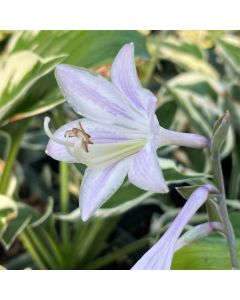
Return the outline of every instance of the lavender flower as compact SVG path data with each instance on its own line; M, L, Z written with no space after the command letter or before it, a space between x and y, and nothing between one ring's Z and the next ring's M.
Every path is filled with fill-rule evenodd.
M59 65L56 69L56 77L59 85L66 99L75 111L84 117L66 124L52 134L49 128L49 118L45 118L45 130L50 139L45 152L54 159L71 163L84 163L87 167L81 186L80 193L80 207L82 219L86 220L108 199L114 194L121 185L127 175L131 183L142 189L158 193L165 193L169 191L159 166L156 150L165 145L178 145L199 148L207 146L208 140L200 135L174 132L161 127L155 114L155 109L157 98L148 90L142 87L137 75L134 59L134 44L126 44L119 52L113 63L111 71L111 82L100 76L93 74L87 70L68 65Z
M187 201L182 209L171 225L161 238L151 249L146 252L138 262L134 265L132 269L139 270L169 270L171 266L173 255L176 248L181 247L180 243L178 243L179 236L188 222L196 212L208 198L208 194L210 190L214 190L212 186L207 185L200 187L194 191ZM209 230L208 226L205 230Z

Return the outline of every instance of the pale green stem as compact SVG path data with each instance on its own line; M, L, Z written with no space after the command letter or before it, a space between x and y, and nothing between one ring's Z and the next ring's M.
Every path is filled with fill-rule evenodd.
M4 195L7 191L15 161L19 150L21 145L22 138L26 130L28 122L26 122L28 121L24 122L19 126L19 130L17 130L14 132L10 132L11 138L11 144L7 158L5 162L5 164L3 172L1 176L0 187L0 193Z
M43 244L43 242L36 232L35 233L34 229L29 228L26 230L29 236L39 253L47 263L51 269L58 269L58 265L57 265L53 256L49 253L49 249Z
M230 178L229 196L227 197L230 199L236 199L238 198L239 188L240 179L240 175L239 171L240 165L237 151L240 149L236 147L233 152L232 155L232 170Z
M41 258L36 250L33 245L31 241L26 233L22 233L20 236L20 238L24 246L33 258L37 266L40 270L46 270L46 267L43 262Z
M63 213L67 213L69 209L69 192L68 188L69 180L69 168L68 164L64 162L60 162L60 200L61 212ZM61 221L61 235L64 246L66 247L68 246L69 238L69 226L68 222L64 221Z
M237 255L235 237L233 229L231 223L229 219L227 207L226 202L225 190L223 177L221 164L219 152L215 152L212 157L213 163L213 169L215 177L216 184L218 188L220 193L218 198L222 220L223 224L224 224L227 241L231 258L232 266L233 269L238 269L238 259Z

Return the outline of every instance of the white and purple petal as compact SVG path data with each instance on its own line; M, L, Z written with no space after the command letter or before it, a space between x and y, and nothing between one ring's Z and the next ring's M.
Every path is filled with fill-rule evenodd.
M157 137L156 137L158 145L158 147L160 147L168 145L173 145L189 147L199 149L204 148L209 146L209 140L201 135L189 133L185 133L173 131L160 127L159 133Z
M156 148L152 142L148 142L138 153L134 155L128 175L129 181L133 184L142 189L158 193L164 193L168 192L168 188L163 176L161 169L159 165L157 156L156 152Z
M140 260L134 265L132 269L139 270L169 270L171 266L173 256L175 249L176 244L179 237L184 228L191 218L207 199L208 197L209 190L207 186L203 186L194 191L190 197L187 201L182 209L171 225L161 238L150 250L146 252Z
M129 158L122 160L115 164L106 168L106 169L99 170L87 168L84 175L81 186L80 191L80 195L79 199L81 216L82 220L85 221L89 219L99 207L103 205L119 188L122 184L127 174L129 166Z
M144 115L148 115L149 116L154 113L155 108L157 99L150 91L143 88L139 80L136 68L134 57L134 44L130 43L122 47L115 59L112 65L111 74L111 78L112 82L127 98L130 104L136 109Z
M84 159L88 159L88 158L94 162L104 161L107 157L111 158L110 164L118 160L117 156L126 154L126 156L130 155L139 150L146 140L146 135L135 130L130 130L119 126L113 125L111 126L86 119L80 119L67 123L54 132L53 137L49 141L46 149L46 153L53 158L57 160L73 163L81 162L84 163ZM91 153L88 154L82 153L82 158L78 159L73 155L71 153L64 143L66 143L65 133L74 128L79 128L80 122L86 133L90 135L93 145L88 145L91 149ZM76 137L72 137L67 140L73 145L76 144ZM62 143L58 143L58 141L62 141ZM81 153L81 148L79 151L75 150Z
M71 130L75 127L77 127L79 123L78 124L79 120L77 120L67 123L55 131L53 135L52 134L53 138L50 138L46 148L46 154L52 157L53 159L70 163L75 163L79 162L74 156L70 154L65 144L66 144L66 140L64 136L66 132L66 131ZM45 118L44 126L45 128L45 132L48 127L50 119L49 118ZM74 136L72 139L71 137L71 142L74 143L76 139ZM55 141L57 140L62 141L62 143Z
M119 124L125 127L137 127L136 125L144 127L144 121L140 116L140 115L130 109L126 98L114 85L104 78L102 76L94 74L82 68L62 64L57 66L55 74L56 78L64 96L69 103L76 112L81 115L92 120L106 124Z

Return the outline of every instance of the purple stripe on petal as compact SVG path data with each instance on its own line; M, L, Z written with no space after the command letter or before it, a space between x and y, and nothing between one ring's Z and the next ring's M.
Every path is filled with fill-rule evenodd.
M79 197L80 204L80 208L82 220L85 221L89 219L99 207L107 201L117 190L123 182L127 174L129 166L129 158L122 160L115 164L111 166L101 170L91 169L88 168L85 172L82 182L80 190L80 199Z
M120 126L115 125L111 125L111 126L97 122L86 119L81 119L81 123L83 127L88 134L90 134L92 141L96 144L100 144L113 143L131 140L135 140L146 139L146 133L145 135L140 131L128 129Z
M125 94L130 104L132 105L142 113L144 112L148 115L153 113L157 99L150 91L144 89L141 84L139 80L135 64L134 55L134 47L133 42L122 47L114 61L112 65L111 74L111 79L113 83L121 92Z
M135 106L141 110L144 109L143 104L139 99L139 94L141 91L142 87L139 80L136 69L134 57L134 44L130 43L122 47L115 59L112 65L111 73L111 77L112 81L135 105Z
M148 142L136 155L135 153L128 175L129 181L138 187L145 190L160 193L164 193L168 192L168 188L166 183L163 177L162 172L159 165L157 156L156 149L152 143L153 142Z
M150 250L146 252L140 260L134 265L132 269L141 270L166 270L170 269L175 247L178 239L185 226L196 212L207 199L209 190L206 186L203 186L194 191L190 197L187 201L182 209L169 228L164 234L161 238Z
M68 65L58 65L56 69L56 77L62 91L66 99L76 112L83 116L96 121L100 121L106 124L123 124L133 126L134 120L134 114L129 109L128 103L116 87L104 78L99 75L94 75L87 70Z

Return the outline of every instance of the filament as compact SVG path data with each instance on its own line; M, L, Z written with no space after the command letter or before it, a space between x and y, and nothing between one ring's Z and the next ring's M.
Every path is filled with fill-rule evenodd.
M44 122L44 129L45 133L49 136L48 137L57 143L63 145L67 147L71 146L75 146L73 145L75 144L67 141L64 141L53 135L49 127L49 124L51 120L49 117L45 117Z

